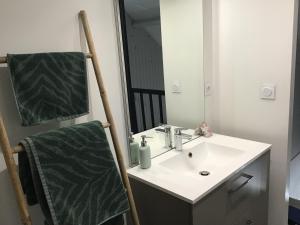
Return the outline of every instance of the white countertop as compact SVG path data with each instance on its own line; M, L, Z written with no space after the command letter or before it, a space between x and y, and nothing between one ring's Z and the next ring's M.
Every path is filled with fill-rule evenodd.
M134 178L153 187L157 188L189 203L194 204L224 182L261 156L266 152L271 149L271 145L263 143L242 139L215 134L209 138L201 137L184 144L184 149L188 149L204 142L210 143L241 150L244 152L242 156L236 159L227 166L226 169L218 171L218 173L212 174L206 177L199 176L199 177L180 174L169 169L161 165L161 163L175 156L183 153L179 151L173 150L167 152L153 159L151 168L147 169L142 169L138 166L127 170L129 177Z

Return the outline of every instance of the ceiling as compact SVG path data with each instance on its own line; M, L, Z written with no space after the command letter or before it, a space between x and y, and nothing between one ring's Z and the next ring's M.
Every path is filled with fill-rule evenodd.
M160 45L161 45L161 38L160 17L160 7L159 0L124 0L125 6L125 10L131 19L133 23L134 27L144 29L150 36L150 37Z

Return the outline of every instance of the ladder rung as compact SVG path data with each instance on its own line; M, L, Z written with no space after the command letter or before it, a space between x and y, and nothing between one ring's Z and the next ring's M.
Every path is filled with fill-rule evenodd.
M20 145L18 145L12 148L13 155L14 154L16 154L24 151L23 147ZM110 123L106 122L107 123L102 123L103 128L109 128L110 127Z
M0 63L2 64L7 63L7 57L0 56Z
M90 53L86 53L85 56L86 54L86 58L92 58L93 55Z
M108 128L112 125L108 122L104 123L102 123L103 128Z
M13 154L16 154L25 150L23 148L21 145L18 145L16 146L12 149Z
M7 63L7 57L5 56L0 56L0 64L4 64ZM85 54L87 58L92 58L92 54L91 53L87 53Z

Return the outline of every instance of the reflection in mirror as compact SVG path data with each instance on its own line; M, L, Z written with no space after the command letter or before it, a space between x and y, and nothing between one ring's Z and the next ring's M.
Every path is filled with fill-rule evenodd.
M194 133L194 128L204 120L204 89L203 66L203 23L202 0L120 0L120 12L125 72L126 81L124 84L126 91L130 123L127 128L133 133L130 142L137 146L136 142L141 143L141 135L147 135L146 140L151 149L151 157L155 157L170 149L176 147L176 128L181 127L186 129L179 132L183 143L198 137ZM136 153L129 153L132 164L137 164Z

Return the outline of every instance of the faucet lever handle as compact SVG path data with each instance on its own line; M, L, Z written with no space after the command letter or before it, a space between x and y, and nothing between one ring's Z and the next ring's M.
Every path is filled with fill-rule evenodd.
M188 130L186 128L178 127L180 128L175 128L174 131L176 135L180 135L183 133L180 131L184 130Z
M169 132L170 132L172 127L170 125L166 125L164 126L163 126L166 133Z

